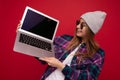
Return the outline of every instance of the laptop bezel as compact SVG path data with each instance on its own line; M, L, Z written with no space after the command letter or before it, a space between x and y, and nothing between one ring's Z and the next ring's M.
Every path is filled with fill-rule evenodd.
M49 41L52 41L53 42L55 36L58 28L59 22L60 21L50 16L46 15L46 14L39 11L28 6L26 6L26 7L23 14L21 21L21 25L19 29L17 30L20 31L36 36L37 37L39 37L45 39ZM26 16L28 10L30 10L34 12L44 16L57 22L55 30L53 34L52 40L41 36L27 31L23 29L22 28L23 23Z

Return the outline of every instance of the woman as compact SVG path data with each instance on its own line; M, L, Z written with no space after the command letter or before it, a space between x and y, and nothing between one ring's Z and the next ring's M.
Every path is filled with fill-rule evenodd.
M94 38L95 34L99 31L102 26L103 23L106 16L106 13L102 11L95 11L93 12L88 12L84 14L80 17L80 20L77 20L76 25L76 30L74 36L74 37L67 35L60 36L56 37L54 42L55 48L55 57L48 57L40 58L38 59L47 62L49 66L47 68L41 79L42 80L97 80L98 77L102 68L104 61L104 52L95 41Z

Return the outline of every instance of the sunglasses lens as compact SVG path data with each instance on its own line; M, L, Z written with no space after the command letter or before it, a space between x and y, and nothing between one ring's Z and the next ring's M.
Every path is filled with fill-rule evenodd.
M76 23L76 25L79 25L80 24L80 20L77 20Z
M83 25L81 24L80 28L83 29Z

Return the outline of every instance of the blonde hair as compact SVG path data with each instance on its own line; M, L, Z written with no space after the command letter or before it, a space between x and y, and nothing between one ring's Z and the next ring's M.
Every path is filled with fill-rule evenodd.
M85 45L86 43L86 47L87 51L85 54L80 54L80 52L78 52L74 55L79 56L80 56L84 59L90 57L92 57L96 52L99 48L99 47L98 43L94 40L94 33L90 30L89 26L88 28L87 35ZM74 36L66 48L68 50L72 49L73 47L78 46L81 42L82 44L82 38L77 36L76 33L76 31L74 35Z

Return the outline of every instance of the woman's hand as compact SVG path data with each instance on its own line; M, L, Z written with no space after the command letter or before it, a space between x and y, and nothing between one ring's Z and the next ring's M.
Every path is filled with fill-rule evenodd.
M17 26L16 32L18 32L18 28L19 29L21 25L21 20L20 22Z
M56 67L62 70L65 66L64 64L57 59L53 57L45 57L43 58L39 58L39 59L47 62L49 66Z

